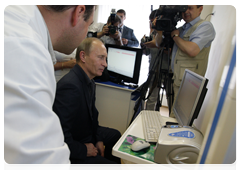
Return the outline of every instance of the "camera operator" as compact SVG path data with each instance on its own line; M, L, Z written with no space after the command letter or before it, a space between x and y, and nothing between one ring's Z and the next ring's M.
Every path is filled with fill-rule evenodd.
M178 92L185 69L189 69L195 72L200 75L204 76L207 68L209 51L210 51L211 44L215 37L215 31L213 26L210 22L200 19L200 15L203 9L203 5L189 5L186 11L182 13L182 18L186 23L181 27L171 32L171 36L174 42L171 58L171 68L174 75L173 80L174 100ZM158 35L157 45L159 45L159 42L162 41L162 37ZM170 116L174 117L172 110ZM162 33L159 31L160 35Z
M150 24L150 33L154 31L154 35L155 34L151 41L147 41L147 42L141 44L141 46L143 46L147 48L160 48L160 44L162 43L163 37L163 31L159 31L154 29L153 27L152 29L152 25L156 25L156 17Z
M143 50L143 54L148 55L149 57L149 71L153 69L153 67L154 61L155 61L158 54L159 49L156 45L155 40L155 36L157 32L157 31L152 28L152 23L156 14L157 10L153 10L149 16L150 28L150 36L148 37L144 35L144 36L141 40L141 47ZM157 87L157 83L156 80L157 80L154 76L151 81L150 86L149 93L151 93L146 103L146 110L155 110L155 108L158 98L159 87ZM162 67L161 69L163 70L167 70L168 66L168 60L167 55L168 54L164 53ZM156 72L159 70L157 69L158 70L153 70ZM151 43L152 45L152 46L150 45Z
M89 28L88 31L88 37L96 37L101 39L104 43L105 44L110 44L123 45L122 39L122 35L121 34L118 30L118 29L122 22L121 23L121 18L117 15L115 15L115 19L113 21L110 15L107 21L107 24L101 23L92 24Z

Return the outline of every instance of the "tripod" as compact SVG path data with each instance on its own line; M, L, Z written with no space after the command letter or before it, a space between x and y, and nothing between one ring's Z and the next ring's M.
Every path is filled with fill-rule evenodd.
M162 92L161 99L160 98L159 92L161 88L162 89L166 91L167 101L169 109L169 115L170 113L173 101L173 90L171 86L172 86L172 72L171 74L169 69L170 61L170 47L172 47L173 43L173 41L171 37L171 32L164 32L164 38L160 46L162 46L161 47L158 52L157 56L154 61L153 67L150 69L148 77L144 84L142 86L140 90L140 96L134 108L134 113L130 123L130 125L137 115L137 112L142 101L143 99L144 101L149 98L151 94L151 89L150 91L147 98L146 99L146 94L150 85L150 83L154 76L154 81L156 81L157 82L157 86L160 87L158 93L158 98L157 103L155 109L157 111L159 111L159 109L162 105L163 94ZM167 70L162 70L163 53L166 48L168 55L168 66ZM165 78L163 80L162 76L163 77ZM156 75L160 74L159 75L159 76Z
M170 114L173 102L173 95L174 97L173 90L172 86L173 80L172 81L173 73L170 73L169 64L170 66L170 48L174 47L173 46L173 41L171 37L171 32L165 32L164 35L165 37L162 45L163 45L164 48L166 48L168 56L167 55L168 62L168 66L167 70L160 69L162 68L162 60L163 56L161 57L161 61L160 65L159 70L158 72L160 73L159 77L158 86L159 87L157 103L155 109L157 111L159 111L159 108L162 106L163 94L164 89L166 92L167 102L169 110L169 116ZM159 93L162 88L162 92L161 99Z

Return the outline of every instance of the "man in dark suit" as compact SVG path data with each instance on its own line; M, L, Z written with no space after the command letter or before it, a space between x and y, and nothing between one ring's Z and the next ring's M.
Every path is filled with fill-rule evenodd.
M122 25L120 27L120 31L122 34L122 41L124 46L134 47L138 47L139 46L139 42L135 36L132 29L128 27L127 28L124 24L124 20L126 19L126 12L122 9L121 9L117 11L117 15L121 18L122 22Z
M57 88L55 100L53 107L54 112L57 114L60 120L64 135L65 141L67 143L70 150L70 161L74 164L101 164L120 163L120 159L115 157L111 154L112 148L121 136L120 132L114 129L99 126L98 121L98 112L95 106L95 84L93 78L96 76L101 76L104 69L107 65L106 61L107 55L106 49L102 41L96 38L85 38L77 49L76 58L77 64L72 68L70 72L63 77L57 84Z

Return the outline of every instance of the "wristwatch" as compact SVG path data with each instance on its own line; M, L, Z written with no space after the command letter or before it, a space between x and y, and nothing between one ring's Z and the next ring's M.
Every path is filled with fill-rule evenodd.
M175 34L171 37L174 38L176 35L176 37L180 35L177 34Z

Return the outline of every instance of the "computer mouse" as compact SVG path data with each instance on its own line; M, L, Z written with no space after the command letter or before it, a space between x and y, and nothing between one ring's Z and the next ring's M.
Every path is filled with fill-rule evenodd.
M131 149L134 151L139 151L146 148L150 147L150 144L147 142L143 140L139 140L135 141L131 146Z

